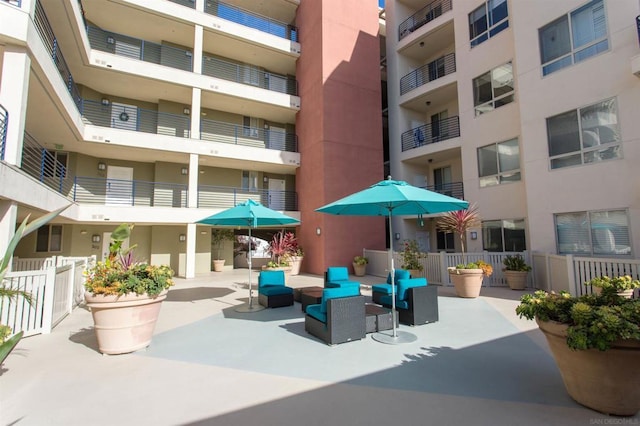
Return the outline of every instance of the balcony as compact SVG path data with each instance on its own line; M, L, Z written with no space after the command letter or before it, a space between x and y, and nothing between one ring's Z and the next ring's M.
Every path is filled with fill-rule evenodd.
M264 16L243 9L238 7L214 0L206 0L205 13L216 16L223 19L279 37L296 42L298 41L298 30L295 26ZM174 1L177 3L182 3L186 0Z
M402 152L430 144L435 143L454 138L459 137L460 135L459 116L455 116L424 125L405 132L401 135Z
M451 0L437 0L428 4L401 23L398 28L398 39L399 41L421 27L425 25L451 9Z
M193 71L193 55L190 50L182 49L166 45L159 44L103 30L92 26L87 26L87 32L91 48L101 51L165 66L186 71Z
M227 208L235 206L250 199L261 202L264 205L272 209L280 211L298 211L297 193L294 191L286 191L263 189L259 189L251 190L239 188L219 186L199 186L198 191L198 208Z
M0 104L0 160L4 160L5 148L6 144L6 140L8 125L8 113L6 109Z
M445 76L456 72L456 68L455 53L450 53L439 58L417 69L402 77L400 81L400 94L403 95L418 87Z
M464 199L463 182L450 182L452 183L447 183L435 185L428 185L423 188L425 189L459 199Z
M82 204L97 204L109 206L137 206L187 208L188 192L188 185L172 183L98 178L75 176L71 197L73 201Z
M201 122L201 131L200 140L207 141L225 143L268 149L292 152L298 152L298 146L297 135L276 130L264 129L202 119Z
M297 96L298 92L298 87L297 80L293 78L264 71L256 67L248 65L235 63L227 61L211 56L203 55L202 74L208 76L248 85L259 87L264 89Z

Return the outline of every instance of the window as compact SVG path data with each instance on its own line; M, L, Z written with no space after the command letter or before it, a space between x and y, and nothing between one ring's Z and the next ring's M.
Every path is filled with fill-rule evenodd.
M66 173L68 161L68 153L58 151L42 150L42 177L51 177L64 178L66 177Z
M557 246L558 254L599 255L616 255L631 256L631 250L628 215L626 210L611 210L605 211L579 212L556 214L555 219Z
M252 191L254 192L258 190L258 172L252 171L242 171L242 189Z
M547 75L568 66L608 50L607 25L605 15L603 0L595 0L539 29L539 38L543 75Z
M473 90L475 111L475 115L478 116L514 101L514 85L512 63L510 62L490 71L478 77L473 80Z
M243 133L245 137L259 138L259 119L254 117L243 116Z
M478 149L478 167L481 187L491 186L504 183L521 181L519 158L519 148L517 139L513 139L508 141L485 146Z
M471 43L471 47L477 46L489 38L494 36L509 26L508 17L507 0L489 0L476 9L468 15L469 19L469 30Z
M37 229L36 246L36 252L58 252L62 251L62 225L44 225Z
M482 224L483 249L492 252L520 252L526 250L525 224L522 218L517 220L503 220L483 221Z
M560 114L547 119L548 146L551 169L554 169L613 159L622 158L617 111L617 104L614 98L592 105Z
M454 233L448 232L437 231L436 235L437 237L437 251L455 252L454 241Z

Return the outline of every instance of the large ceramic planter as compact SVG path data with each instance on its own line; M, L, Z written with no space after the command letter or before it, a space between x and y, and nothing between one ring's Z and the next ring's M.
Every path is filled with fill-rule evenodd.
M595 349L585 350L572 350L567 346L566 339L567 325L553 321L540 321L536 319L537 324L545 336L555 359L567 391L576 402L602 413L623 416L631 416L640 411L640 369L640 341L636 340L621 341L613 345L610 350L600 351Z
M509 287L513 290L525 290L527 282L528 271L516 271L505 270L503 273Z
M454 286L457 296L465 298L476 298L479 296L482 285L484 274L482 269L455 269L449 271L450 278Z
M213 269L215 272L219 272L223 271L224 263L225 265L225 260L223 259L219 260L213 260Z
M303 258L302 256L291 256L291 270L290 275L299 275L300 271L301 265Z
M415 269L411 269L409 270L411 278L416 278L423 277L423 273L421 270Z
M355 276L361 277L366 275L366 264L360 264L352 263L354 271Z
M145 348L150 344L162 302L166 297L169 290L165 290L157 296L152 298L147 295L137 295L133 293L120 296L93 295L92 293L85 292L85 300L92 313L99 351L104 354L121 354L128 353Z

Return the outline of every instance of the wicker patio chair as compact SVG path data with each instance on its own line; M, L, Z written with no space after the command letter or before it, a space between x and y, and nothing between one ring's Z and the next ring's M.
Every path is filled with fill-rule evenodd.
M323 296L321 304L307 306L305 320L305 331L319 338L328 344L333 345L365 338L366 332L365 297L355 293L355 288L331 288L323 290Z
M413 279L403 279L398 281L398 291L396 295L396 307L399 317L399 322L405 324L413 326L418 325L435 322L439 320L438 307L438 286L428 285L425 278L415 278ZM391 307L391 296L380 296L380 303L386 307Z
M281 270L274 271L264 271L260 272L258 283L258 300L260 305L270 308L289 306L294 304L294 297L292 288L285 286L285 273Z

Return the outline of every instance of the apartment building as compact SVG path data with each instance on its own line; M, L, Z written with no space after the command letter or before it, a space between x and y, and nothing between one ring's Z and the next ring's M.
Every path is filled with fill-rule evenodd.
M346 263L364 248L384 248L384 221L380 219L347 220L317 213L314 209L383 178L383 163L378 6L373 1L229 0L1 0L0 5L0 122L2 145L0 166L0 246L5 246L17 225L26 217L70 205L58 218L23 240L14 255L24 257L105 255L110 233L119 223L135 223L130 244L137 244L136 255L155 264L169 264L181 277L211 271L211 228L195 224L198 220L251 198L302 221L295 231L307 255L302 270L320 274L329 264ZM233 267L233 246L224 249L228 267Z
M490 0L387 0L385 5L390 167L394 177L476 203L483 223L468 235L469 251L537 251L560 254L636 258L640 252L640 133L640 17L640 3L636 0L576 0L548 1ZM434 219L395 218L396 239L417 238L424 251L460 251L454 235L438 232Z

